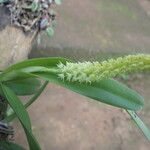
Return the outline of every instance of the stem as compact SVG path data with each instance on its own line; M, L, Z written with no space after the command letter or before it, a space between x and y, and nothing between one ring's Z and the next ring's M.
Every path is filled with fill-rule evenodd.
M130 110L126 110L129 115L130 115L133 120L137 125L139 129L143 132L144 136L146 137L149 142L150 142L150 131L146 125L144 123L138 116L135 112Z
M40 95L46 87L49 82L47 81L46 81L37 92L32 98L31 96L31 99L23 106L26 108L28 108ZM3 122L11 122L16 116L14 112L11 113L13 114L11 114L4 119Z
M27 108L40 96L40 95L46 87L47 86L49 82L47 80L41 87L35 95L24 105L26 109Z

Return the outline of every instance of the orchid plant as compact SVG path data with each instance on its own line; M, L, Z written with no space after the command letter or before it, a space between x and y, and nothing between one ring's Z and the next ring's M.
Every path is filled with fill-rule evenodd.
M40 95L46 87L48 83L54 83L64 87L85 96L103 103L124 109L131 117L143 133L143 134L150 142L150 131L140 118L137 116L136 112L142 109L144 104L144 100L142 96L134 90L129 88L121 83L113 79L114 78L126 74L144 71L150 71L150 55L142 54L136 55L129 55L124 57L120 57L116 59L110 59L105 61L99 62L75 62L69 59L63 58L39 58L27 60L13 65L9 67L4 70L0 71L0 149L11 150L24 150L23 147L16 144L9 139L13 134L13 129L10 124L17 116L25 132L30 150L41 150L40 145L34 136L32 131L32 127L29 115L26 109L34 102L35 102ZM33 16L39 13L40 18L39 16L34 25L30 24L31 28L22 24L20 25L26 29L35 29L46 30L48 36L52 36L54 32L51 22L53 19L53 15L49 11L50 6L54 3L56 4L60 4L62 0L45 0L48 6L43 5L43 0L36 0L30 1L30 5L25 8L20 5L19 6L24 12L24 14L32 13ZM15 6L9 8L11 13L15 16L15 11L12 12L12 10L17 10L16 1L4 0L0 0L0 6L11 2L11 6ZM44 10L47 9L48 19L49 20L45 20L45 16L41 18L41 5ZM29 98L26 104L22 103L20 96L28 96ZM32 20L28 14L29 18L26 21ZM19 23L23 19L19 17ZM44 82L41 83L42 79Z
M25 149L20 146L10 141L5 137L9 137L12 133L9 127L9 123L16 117L18 118L26 134L30 150L41 150L40 146L33 134L32 131L30 118L28 114L27 109L37 98L42 92L45 88L48 83L54 83L64 87L87 97L91 98L91 100L95 100L126 110L127 112L135 122L141 130L147 139L150 141L150 131L138 116L137 117L136 111L143 109L144 102L143 97L135 91L131 89L119 82L111 78L113 78L125 74L142 71L150 71L150 55L142 54L136 55L131 55L114 59L110 59L106 61L98 62L75 62L69 59L61 58L39 58L27 60L13 65L2 71L0 75L0 94L3 99L0 104L7 104L6 108L0 107L2 113L3 111L4 116L0 123L0 134L2 134L5 139L0 141L0 148L2 149L21 150ZM26 104L23 104L18 96L25 96L33 95L27 102ZM41 85L41 80L46 81Z

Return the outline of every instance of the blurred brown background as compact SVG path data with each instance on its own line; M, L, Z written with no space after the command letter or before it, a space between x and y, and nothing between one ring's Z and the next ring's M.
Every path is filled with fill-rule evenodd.
M78 60L100 60L126 54L141 53L150 53L150 1L146 0L63 0L63 4L57 7L58 16L57 27L55 30L55 35L50 39L43 34L41 37L41 43L39 44L35 43L32 51L29 57L58 56L62 56L72 58ZM35 104L33 104L29 110L32 119L34 132L42 146L42 150L150 150L150 145L148 142L130 119L128 115L120 109L96 102L58 86L50 84ZM123 81L131 87L143 95L145 99L145 107L139 114L150 128L150 96L149 92L150 86L150 77L148 73L144 75L137 75ZM16 141L21 144L26 145L25 139L22 135L23 131L19 126L19 132L17 130Z
M95 56L97 57L102 55L102 53L129 53L142 52L149 53L150 51L150 5L148 0L86 0L63 0L62 6L57 6L57 11L58 15L57 22L57 26L55 31L55 35L49 39L44 33L41 37L41 41L39 45L35 43L32 53L32 57L39 56L64 56L77 58L77 59L93 57Z

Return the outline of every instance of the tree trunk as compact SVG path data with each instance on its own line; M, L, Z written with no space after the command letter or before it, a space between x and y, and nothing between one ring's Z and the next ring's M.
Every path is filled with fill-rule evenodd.
M21 29L13 27L10 23L10 16L7 9L0 6L0 70L1 70L7 67L12 64L22 60L27 59L29 52L30 52L32 40L33 40L36 34L36 32L32 33L32 36L31 34L26 35ZM0 94L0 106L1 104L2 108L0 108L0 121L5 118L4 117L7 107L2 107L6 104L7 105L5 100L2 100L6 98L3 98ZM4 140L7 139L7 134L3 134L2 130L3 128L3 124L0 122L0 140Z
M29 53L31 49L31 45L32 41L34 38L36 34L36 32L28 34L24 34L22 30L18 28L14 27L11 25L10 24L10 20L8 12L6 8L0 7L0 69L2 69L12 64L22 60L27 59Z

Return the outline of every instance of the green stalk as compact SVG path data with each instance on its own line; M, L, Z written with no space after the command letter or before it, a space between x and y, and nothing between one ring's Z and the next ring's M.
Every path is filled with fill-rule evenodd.
M150 142L150 131L146 125L144 123L138 116L135 112L130 110L126 110L129 115L130 115L133 120L137 125L139 128L143 133L145 137L146 137L149 142Z

